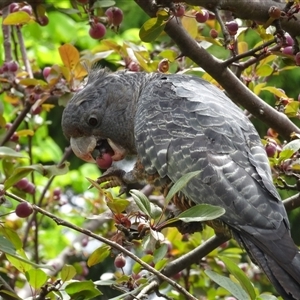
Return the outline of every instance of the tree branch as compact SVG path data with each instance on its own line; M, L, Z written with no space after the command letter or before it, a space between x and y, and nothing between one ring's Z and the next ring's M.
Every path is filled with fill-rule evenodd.
M198 262L205 256L223 243L227 241L229 239L225 236L221 236L215 235L193 250L184 255L170 263L166 266L162 272L165 276L170 276L175 274L186 268L192 264Z
M231 99L236 103L241 105L253 115L274 129L286 139L290 139L291 133L296 132L300 133L299 128L287 118L287 116L277 111L266 103L251 91L233 74L231 70L226 67L226 63L216 58L210 54L197 43L185 30L177 18L172 18L167 24L164 31L172 38L182 52L183 55L187 56L200 66L220 84L226 91ZM149 16L153 17L156 13L156 9L151 0L134 0Z
M232 12L236 18L259 21L259 22L264 23L268 21L269 17L268 11L270 7L275 5L282 10L285 8L286 4L284 3L276 3L272 0L263 0L265 1L257 0L219 0L188 0L183 1L189 5L202 6L210 10L217 8L223 10L228 10ZM288 32L293 36L300 36L300 21L292 19L288 20L288 18L280 18L282 29Z

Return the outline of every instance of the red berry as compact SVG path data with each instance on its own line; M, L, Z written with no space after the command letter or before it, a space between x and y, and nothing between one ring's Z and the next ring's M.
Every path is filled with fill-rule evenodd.
M12 124L13 123L6 123L5 128L6 130L7 128L7 130L11 128Z
M218 37L218 33L217 30L213 29L211 29L210 32L210 36L214 39Z
M285 54L289 55L293 55L293 47L291 46L287 46L288 47L285 47L282 49L282 53Z
M103 37L106 33L106 27L101 23L95 23L97 24L92 24L92 25L89 31L89 35L94 39L99 39Z
M19 137L15 131L11 137L10 136L10 141L17 142L19 141Z
M28 5L23 6L21 9L20 7L20 11L22 11L28 13L30 15L32 15L32 7Z
M127 69L133 72L138 72L140 69L139 65L137 65L139 64L133 61L132 61L128 64L127 68L129 68Z
M202 12L197 12L195 16L197 22L201 23L205 23L208 19L209 18L209 14L208 11L204 10L200 11Z
M115 267L118 268L123 268L126 264L126 260L123 255L124 254L120 254L115 258L114 263Z
M173 279L175 280L179 280L182 276L182 272L179 272L173 275L172 276Z
M234 35L236 34L238 29L238 25L236 21L231 21L229 22L228 22L225 24L229 33L231 34L229 35Z
M179 4L175 9L174 14L174 16L179 17L180 17L184 16L185 12L185 10L184 6L183 6Z
M277 149L277 145L271 142L270 142L266 145L265 149L268 157L274 157L276 155Z
M229 245L229 241L227 241L223 243L220 245L220 248L224 249L228 247Z
M11 3L9 7L9 12L11 13L16 11L16 8L18 11L19 7L19 4L17 3Z
M15 212L18 217L22 218L26 218L32 214L33 213L33 209L31 205L30 204L26 202L22 202L17 205Z
M288 46L292 46L294 45L294 41L292 37L287 33L285 33L284 37L285 35L285 45Z
M53 196L54 200L60 200L61 194L61 189L57 187L57 189L56 187L53 191Z
M34 109L31 109L31 113L32 115L36 115L40 114L42 110L42 106L40 105L38 106Z
M105 15L107 16L108 22L111 25L118 26L122 23L123 19L123 11L117 7L111 7L106 10Z
M295 61L297 66L300 66L300 52L297 52L295 56Z
M49 21L49 18L45 15L41 16L38 18L39 23L41 26L45 26L48 25Z
M29 182L29 185L24 189L24 193L25 192L29 194L34 194L35 192L35 187L33 183Z
M107 153L103 153L102 156L97 157L96 162L99 167L99 168L104 169L108 169L112 164L112 159L111 155Z
M8 72L9 70L8 66L8 62L5 62L2 67L3 68L3 72Z
M22 179L18 181L18 182L14 184L14 186L21 190L22 190L26 189L29 185L29 182L27 178L22 178Z
M48 77L51 71L51 67L46 67L42 70L44 71L42 72L45 79Z
M11 61L7 63L8 70L11 72L16 72L18 70L19 66L19 64L15 61Z

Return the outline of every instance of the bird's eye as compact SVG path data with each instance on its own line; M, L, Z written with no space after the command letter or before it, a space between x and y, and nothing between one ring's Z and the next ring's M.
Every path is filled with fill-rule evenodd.
M97 126L98 124L98 119L96 117L92 116L88 119L88 124L93 127Z

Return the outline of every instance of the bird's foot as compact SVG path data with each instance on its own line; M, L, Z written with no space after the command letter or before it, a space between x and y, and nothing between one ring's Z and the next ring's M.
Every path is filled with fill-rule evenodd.
M119 196L129 191L128 185L134 183L138 182L137 181L133 175L132 171L128 172L126 172L123 170L115 167L111 167L98 178L97 181L98 184L105 183L102 187L105 189L120 186Z

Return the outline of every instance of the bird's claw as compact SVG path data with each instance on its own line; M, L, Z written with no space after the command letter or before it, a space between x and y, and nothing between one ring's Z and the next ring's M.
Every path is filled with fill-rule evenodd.
M128 190L128 184L125 179L126 172L123 170L115 168L110 168L100 176L97 180L97 184L105 183L102 187L105 189L120 186L119 195L119 196L127 192Z

